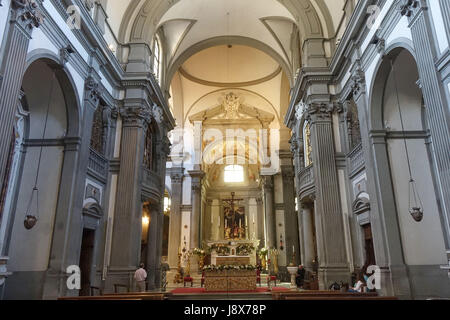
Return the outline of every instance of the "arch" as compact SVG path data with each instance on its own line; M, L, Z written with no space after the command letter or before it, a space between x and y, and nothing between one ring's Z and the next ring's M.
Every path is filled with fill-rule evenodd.
M405 50L417 61L411 40L404 38L398 38L387 47L385 56L379 60L375 68L374 74L371 80L371 84L369 98L370 107L369 114L369 131L374 130L379 130L383 129L383 114L382 109L385 85L390 73L390 60L395 59L402 50Z
M123 43L140 41L150 43L152 36L156 31L163 16L174 6L182 0L167 1L159 0L136 0L131 3L124 14L119 33L119 40ZM302 38L305 39L312 37L324 37L324 29L328 36L333 35L335 31L332 21L330 12L324 0L317 0L315 7L310 0L296 0L292 1L280 0L276 0L288 10L295 19ZM321 20L320 16L324 17Z
M67 137L81 137L81 127L82 111L80 98L73 78L70 72L66 66L61 66L59 57L51 51L46 49L37 49L32 51L28 54L25 71L35 62L41 60L46 62L49 67L55 71L56 78L61 86L66 104L67 110L67 122L68 126Z
M230 43L237 45L248 46L264 52L270 56L280 65L290 81L291 88L293 85L293 78L291 69L289 65L273 48L262 42L251 38L240 36L220 36L203 40L193 45L183 52L169 67L166 78L165 87L168 88L176 72L190 57L199 52L209 48L221 45L226 45Z

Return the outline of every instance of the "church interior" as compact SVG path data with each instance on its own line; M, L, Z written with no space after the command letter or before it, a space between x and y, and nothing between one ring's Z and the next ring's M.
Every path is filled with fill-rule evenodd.
M308 300L321 299L450 299L450 0L0 0L0 300L182 299L188 294L199 299L220 299L232 293L242 299Z

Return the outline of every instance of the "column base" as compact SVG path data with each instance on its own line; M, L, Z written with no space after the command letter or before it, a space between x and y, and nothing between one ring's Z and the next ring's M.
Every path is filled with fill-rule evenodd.
M319 289L322 290L329 290L329 287L335 282L339 284L343 283L347 283L351 286L351 274L348 267L320 267L318 271Z

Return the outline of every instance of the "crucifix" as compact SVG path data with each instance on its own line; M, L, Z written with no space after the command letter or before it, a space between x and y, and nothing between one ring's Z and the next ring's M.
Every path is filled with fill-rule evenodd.
M236 227L235 223L236 217L236 212L235 203L241 201L245 199L239 199L235 198L235 192L232 192L231 195L232 196L231 199L223 199L223 201L229 205L231 209L231 224L232 225L228 226L232 231Z

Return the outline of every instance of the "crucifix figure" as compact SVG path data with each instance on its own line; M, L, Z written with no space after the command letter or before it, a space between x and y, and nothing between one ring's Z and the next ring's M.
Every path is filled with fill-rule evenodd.
M225 207L224 213L225 227L224 232L225 230L225 239L241 239L245 237L245 227L244 212L238 208L236 210L235 203L241 201L245 199L239 199L235 198L235 194L236 193L232 192L231 199L222 199L229 207Z

